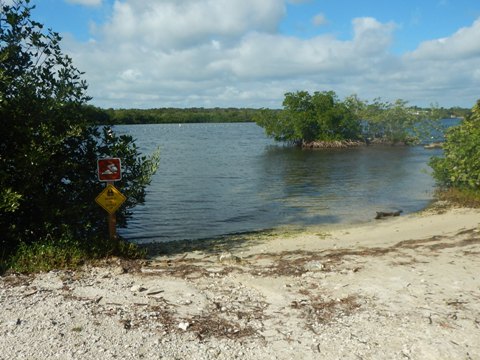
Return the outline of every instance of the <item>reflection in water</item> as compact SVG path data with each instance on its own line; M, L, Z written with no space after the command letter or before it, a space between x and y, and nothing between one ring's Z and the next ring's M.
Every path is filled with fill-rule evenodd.
M405 213L422 209L430 200L433 183L426 164L430 156L437 154L439 150L427 152L421 147L365 147L353 149L307 150L277 145L265 137L261 128L251 124L187 124L180 127L176 125L150 125L118 126L118 131L132 134L143 152L149 153L159 144L161 148L161 161L159 169L147 191L147 201L145 205L137 207L127 229L119 230L123 236L141 242L211 237L230 233L259 230L289 224L300 226L368 221L374 218L375 211L402 209Z
M328 222L353 222L370 220L377 210L401 208L405 211L416 211L430 200L429 190L432 184L430 176L423 171L427 169L425 162L428 158L422 149L415 147L384 147L380 146L351 149L308 150L272 147L264 153L262 168L265 172L264 178L271 181L270 187L261 197L266 201L273 201L270 197L272 193L279 197L283 207L289 208L288 223L318 224ZM324 222L321 217L329 217Z

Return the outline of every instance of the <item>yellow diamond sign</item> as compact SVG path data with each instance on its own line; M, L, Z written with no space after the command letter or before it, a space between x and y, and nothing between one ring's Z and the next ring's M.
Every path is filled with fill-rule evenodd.
M119 190L109 183L104 190L96 197L95 201L107 211L108 213L112 214L116 212L121 205L125 202L126 198Z

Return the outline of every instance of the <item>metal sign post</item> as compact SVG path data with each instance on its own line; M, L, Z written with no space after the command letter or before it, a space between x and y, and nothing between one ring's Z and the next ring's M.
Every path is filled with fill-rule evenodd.
M109 237L111 241L116 240L117 237L116 232L116 216L115 214L119 207L125 202L126 198L114 185L114 181L121 179L121 163L119 158L109 158L105 159L99 159L97 165L97 170L99 181L108 182L105 188L94 200L108 212L108 223Z

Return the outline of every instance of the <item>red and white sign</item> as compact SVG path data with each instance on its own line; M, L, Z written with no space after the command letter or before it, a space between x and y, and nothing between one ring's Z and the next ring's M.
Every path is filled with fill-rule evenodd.
M98 159L97 166L98 177L99 181L116 181L121 180L121 163L120 158L105 158L103 159Z

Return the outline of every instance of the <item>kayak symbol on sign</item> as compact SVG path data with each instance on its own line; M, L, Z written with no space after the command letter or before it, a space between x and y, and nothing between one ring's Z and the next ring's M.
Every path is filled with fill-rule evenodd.
M106 158L102 159L99 159L97 165L98 173L98 177L99 181L116 181L121 180L121 163L120 158Z

